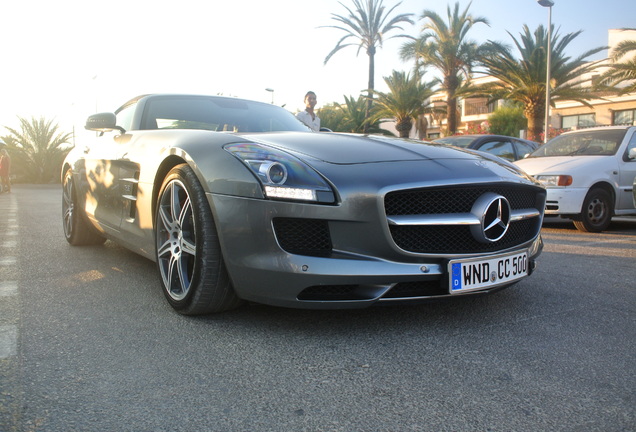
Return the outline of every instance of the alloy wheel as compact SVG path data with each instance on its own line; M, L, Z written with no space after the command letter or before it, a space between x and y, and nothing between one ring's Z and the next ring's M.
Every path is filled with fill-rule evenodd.
M183 300L190 292L196 259L196 238L192 202L185 186L180 180L173 180L168 184L160 198L156 245L159 268L165 289L170 297L177 301Z

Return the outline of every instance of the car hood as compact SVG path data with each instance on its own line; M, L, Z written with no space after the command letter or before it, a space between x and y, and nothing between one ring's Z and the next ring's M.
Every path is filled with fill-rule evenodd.
M305 161L339 187L345 187L351 183L351 178L355 178L357 187L367 184L371 184L380 189L385 186L409 188L414 185L446 183L464 183L471 184L487 181L502 181L525 182L536 185L535 181L513 164L490 154L419 141L379 136L358 135L337 133L267 133L242 136L251 141L277 148L292 154Z
M346 134L338 133L270 133L266 134L243 135L252 141L278 148L305 158L309 157L333 164L347 165L397 161L410 161L436 159L471 159L475 158L474 154L465 152L442 145L382 136Z
M560 157L532 157L516 161L513 163L530 175L547 174L569 174L583 171L593 166L595 171L597 171L606 164L611 164L614 159L610 156L564 156Z

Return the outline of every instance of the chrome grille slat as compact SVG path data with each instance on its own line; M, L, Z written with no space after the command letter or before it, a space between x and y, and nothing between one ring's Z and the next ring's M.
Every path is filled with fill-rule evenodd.
M429 214L423 215L388 215L387 219L390 225L478 225L480 222L479 218L471 213L461 213L457 214L445 214L433 215ZM511 221L517 221L540 216L540 212L533 208L529 209L511 210Z

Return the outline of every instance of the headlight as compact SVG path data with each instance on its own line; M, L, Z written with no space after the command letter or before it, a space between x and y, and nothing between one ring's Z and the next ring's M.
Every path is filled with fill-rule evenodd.
M244 163L254 174L262 184L264 193L268 198L284 200L295 200L326 203L335 203L335 195L332 189L323 177L301 160L285 152L258 144L243 143L227 145L225 149Z
M566 175L540 175L535 177L537 181L539 181L543 186L547 187L566 186L570 186L573 180L572 176Z
M284 184L287 178L287 170L285 166L279 162L265 161L260 161L246 161L250 167L254 170L263 181L264 183L282 185Z

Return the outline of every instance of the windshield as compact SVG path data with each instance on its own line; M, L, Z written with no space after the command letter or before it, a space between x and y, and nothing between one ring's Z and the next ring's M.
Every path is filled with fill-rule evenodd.
M583 130L568 134L561 135L554 138L534 152L529 157L573 156L585 155L587 156L610 155L614 155L623 139L627 129L608 129L604 130L599 130L587 131Z
M228 132L260 132L283 131L310 131L289 112L282 108L269 104L238 99L219 97L178 96L167 96L165 97L156 97L148 101L144 114L142 129L199 129Z
M448 145L451 145L459 147L466 148L476 139L472 137L466 137L454 136L452 137L447 137L433 140L436 143L440 143Z

